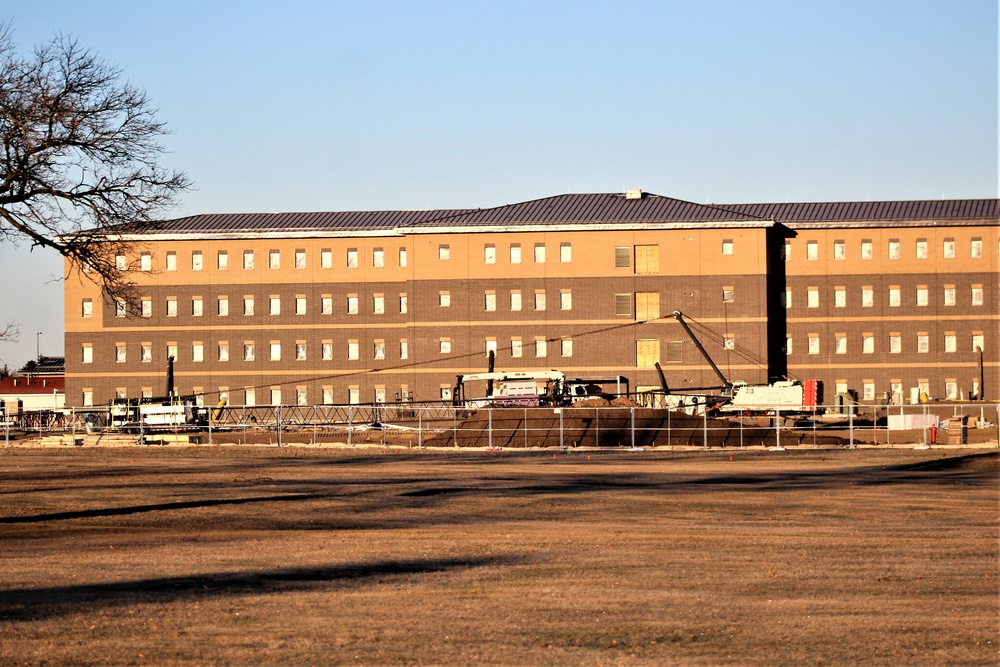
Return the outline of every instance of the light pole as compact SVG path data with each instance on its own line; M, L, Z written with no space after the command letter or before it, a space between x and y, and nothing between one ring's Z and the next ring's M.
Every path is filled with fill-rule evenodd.
M36 361L40 361L40 348L39 339L43 332L37 332L36 335Z

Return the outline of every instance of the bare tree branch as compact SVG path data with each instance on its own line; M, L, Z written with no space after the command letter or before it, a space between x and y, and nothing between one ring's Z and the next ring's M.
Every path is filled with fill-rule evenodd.
M54 248L104 288L107 297L136 301L128 270L116 265L115 257L131 248L127 235L142 232L162 214L176 205L176 197L191 185L185 174L162 168L158 163L165 151L159 140L168 133L144 91L121 79L122 69L107 63L69 37L58 35L48 43L36 47L30 56L18 55L9 24L0 24L0 240L29 242L32 247Z

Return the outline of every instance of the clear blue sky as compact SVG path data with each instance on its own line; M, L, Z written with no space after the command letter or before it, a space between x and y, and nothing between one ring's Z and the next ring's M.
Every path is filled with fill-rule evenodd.
M648 2L306 1L228 3L178 0L169 3L36 0L9 4L5 13L23 50L62 31L126 70L128 79L146 89L170 128L168 165L187 172L198 189L184 195L177 215L211 212L487 207L568 192L609 192L631 187L697 202L812 201L997 197L998 193L998 12L996 0L790 0L786 1L702 0ZM62 285L45 282L62 271L56 256L0 244L0 278L5 284L0 321L20 324L21 343L0 343L0 361L17 368L35 355L36 331L43 354L62 354Z

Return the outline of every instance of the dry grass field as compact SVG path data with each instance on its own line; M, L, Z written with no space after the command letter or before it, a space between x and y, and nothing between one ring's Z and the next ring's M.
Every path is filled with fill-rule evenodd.
M436 452L390 449L325 450L203 447L0 451L0 663L7 665L335 665L599 665L1000 664L1000 458L996 451L818 450L778 452Z

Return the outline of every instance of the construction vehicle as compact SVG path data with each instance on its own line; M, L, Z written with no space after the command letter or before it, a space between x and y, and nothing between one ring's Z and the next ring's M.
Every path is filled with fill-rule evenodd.
M720 393L674 393L669 388L659 363L655 363L664 395L661 401L663 407L682 410L690 414L699 414L703 412L736 413L774 413L778 411L785 413L815 413L822 400L822 383L817 380L784 380L764 385L754 385L743 382L732 382L725 377L687 323L679 309L672 314L720 381L720 386L701 389L707 392L716 391Z

